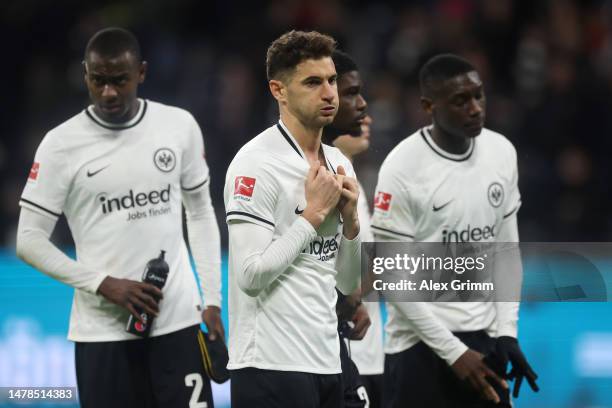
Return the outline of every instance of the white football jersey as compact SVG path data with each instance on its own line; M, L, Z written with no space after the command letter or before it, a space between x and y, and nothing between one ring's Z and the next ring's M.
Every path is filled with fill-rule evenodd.
M365 301L364 304L370 318L371 324L363 339L358 341L350 341L350 346L351 358L358 368L360 375L378 375L384 372L383 330L381 310L379 302L371 301ZM358 214L360 222L360 236L362 242L374 242L374 237L370 225L370 219L371 217L365 191L360 183L360 195L358 199Z
M389 154L381 166L376 193L372 226L374 233L384 240L424 242L495 242L503 221L517 212L521 204L518 186L517 155L513 145L504 136L484 128L481 134L472 140L469 149L462 155L451 154L438 147L432 139L429 127L422 129L400 142ZM438 302L428 304L437 318L451 331L473 331L485 329L491 333L495 330L495 305L490 302ZM388 319L386 331L385 353L397 353L414 345L419 340L405 317L390 303L388 307Z
M119 125L108 123L97 116L91 106L47 133L37 151L34 164L20 201L21 206L54 218L65 213L75 243L77 260L87 267L114 277L140 281L147 262L165 250L169 273L163 292L165 297L160 303L160 314L153 322L151 336L163 335L200 322L200 298L183 236L181 189L190 190L202 187L209 179L209 171L205 160L202 134L194 118L185 110L150 101L141 100L138 112L130 122ZM82 342L114 341L139 338L124 331L130 313L102 297L75 289L68 339Z
M335 266L342 235L342 226L339 213L333 210L317 231L317 236L279 277L256 297L250 297L239 288L237 281L240 266L235 264L231 242L229 256L229 369L252 367L264 369L330 374L341 372L336 310L336 273ZM224 193L227 221L240 220L254 223L272 231L274 240L280 238L294 223L306 206L305 193L305 180L310 167L301 148L284 124L280 122L261 133L241 148L229 166L226 177ZM355 177L351 163L337 148L322 144L328 168L336 171L341 164L349 176Z

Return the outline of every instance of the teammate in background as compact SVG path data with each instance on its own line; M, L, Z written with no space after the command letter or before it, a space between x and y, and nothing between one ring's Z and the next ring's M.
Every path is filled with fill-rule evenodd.
M209 195L210 180L201 131L191 114L181 109L137 98L138 87L145 79L147 64L142 60L138 41L130 31L119 28L107 28L96 33L89 41L85 50L84 77L92 104L75 116L48 132L40 144L22 196L17 241L17 256L47 275L75 288L68 338L75 342L77 383L82 407L189 407L197 400L201 406L213 407L210 383L205 374L197 339L199 324L204 320L212 336L224 336L220 315L220 243L218 227ZM166 252L165 258L170 270L163 291L140 281L147 261L158 256L162 249ZM50 236L61 213L65 214L75 242L77 261L72 260L50 242ZM144 324L137 308L155 316L149 338L143 339L125 331L130 313ZM191 267L182 227L182 203L186 210L189 241L207 306L203 312L195 277Z
M232 161L227 172L224 194L229 232L229 295L231 395L233 407L343 407L343 395L336 311L336 286L343 294L351 294L359 285L360 255L359 222L357 211L358 188L351 163L337 149L321 143L322 128L333 121L338 105L335 68L331 56L336 44L331 37L315 32L290 31L277 39L268 47L266 63L270 91L279 104L280 120L243 146Z
M372 228L378 241L461 242L462 231L480 229L481 234L472 234L469 242L518 242L517 213L521 203L518 187L517 156L514 147L504 136L484 128L485 98L482 81L473 66L462 58L447 53L430 59L420 70L421 103L423 108L432 118L433 123L400 142L386 158L380 170ZM526 362L517 341L518 302L450 302L428 303L388 302L385 372L384 407L467 407L510 406L508 386L502 378L509 359L516 377L514 392L516 396L524 376L532 387L536 391L535 374ZM504 369L497 374L483 362L483 355L493 354L501 358Z
M361 303L361 289L346 299L347 306L338 309L348 309L346 319L353 322L354 326L350 332L349 340L360 340L350 342L350 358L357 365L359 378L353 379L349 373L353 370L343 368L344 379L349 378L345 383L345 388L352 387L349 391L366 400L366 407L374 408L381 407L382 397L384 360L381 310L378 302L370 302ZM323 129L323 142L335 146L352 162L354 157L367 151L369 147L370 129L371 119L366 113L367 104L361 93L362 83L357 66L350 56L340 51L335 51L332 57L336 68L339 99L339 110L332 124ZM360 221L360 234L362 242L373 242L374 238L370 226L370 213L364 189L359 182L360 194L358 204L358 213ZM365 386L366 394L359 390L359 386ZM350 366L347 361L344 366Z

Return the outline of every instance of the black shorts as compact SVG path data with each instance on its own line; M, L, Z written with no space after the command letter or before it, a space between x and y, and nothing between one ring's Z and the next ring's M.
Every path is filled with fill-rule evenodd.
M458 379L448 364L443 360L422 341L410 348L397 354L386 354L385 359L383 402L384 408L398 408L402 407L421 408L495 408L510 407L509 400L509 391L501 388L497 383L492 384L501 399L500 405L483 399L467 384ZM494 351L495 340L482 331L473 332L455 333L468 347L485 355Z
M342 333L340 333L340 356L342 372L342 376L344 399L345 408L369 408L369 401L368 396L357 367L350 357L346 343L342 337Z
M362 384L365 388L368 401L366 408L381 408L383 401L382 395L383 391L383 374L376 375L362 375L360 376Z
M344 408L341 374L315 374L309 373L258 369L249 367L230 371L231 375L231 392L232 408Z
M189 408L195 406L203 408L214 408L210 383L205 373L197 335L200 326L196 325L172 333L147 339L109 342L77 342L75 346L77 381L81 408L150 408ZM197 401L201 405L194 405L192 401Z

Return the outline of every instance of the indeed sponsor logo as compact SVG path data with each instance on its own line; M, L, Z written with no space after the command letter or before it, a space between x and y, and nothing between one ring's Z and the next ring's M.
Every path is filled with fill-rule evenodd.
M114 211L120 211L124 209L129 209L148 206L146 205L153 204L168 203L170 199L170 194L171 186L169 183L166 189L135 193L131 188L126 195L115 198L108 198L104 196L99 198L103 214L111 213Z
M451 243L453 242L458 243L472 242L485 241L496 237L495 224L482 227L472 227L468 224L467 228L458 231L456 230L449 231L445 228L442 232L442 243Z
M339 247L338 238L339 234L337 234L332 237L323 237L321 236L310 242L309 246L301 252L304 253L316 256L322 261L327 261L335 258L337 252Z

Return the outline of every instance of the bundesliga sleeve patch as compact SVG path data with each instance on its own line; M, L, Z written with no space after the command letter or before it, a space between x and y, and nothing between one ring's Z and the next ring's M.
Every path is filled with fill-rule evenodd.
M376 194L374 201L374 208L385 212L389 211L390 206L391 202L392 196L391 194L380 191Z
M253 194L256 181L256 179L254 178L243 176L239 176L235 178L234 199L241 199L249 202Z
M40 163L38 162L34 162L30 170L28 178L28 181L35 181L37 180L40 166Z

